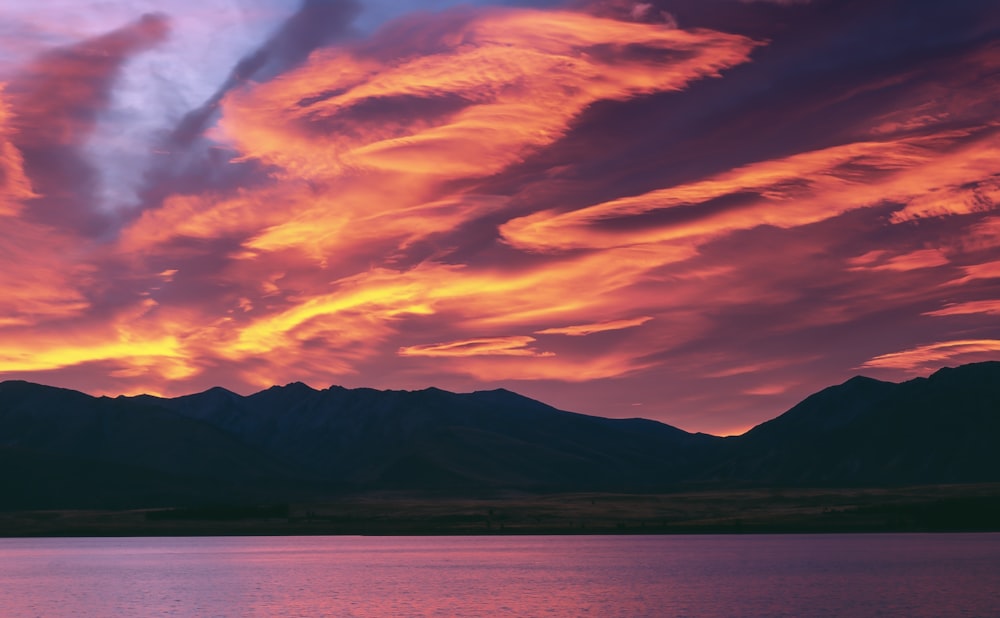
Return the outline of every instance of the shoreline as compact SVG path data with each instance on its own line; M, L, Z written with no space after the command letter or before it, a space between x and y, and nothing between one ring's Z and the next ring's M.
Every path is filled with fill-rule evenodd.
M244 505L224 504L122 509L31 509L0 511L0 538L45 537L298 536L356 535L371 536L428 536L772 534L911 532L1000 532L1000 483L920 486L892 488L764 488L633 494L590 492L538 494L514 493L489 497L470 497L374 492L307 502Z

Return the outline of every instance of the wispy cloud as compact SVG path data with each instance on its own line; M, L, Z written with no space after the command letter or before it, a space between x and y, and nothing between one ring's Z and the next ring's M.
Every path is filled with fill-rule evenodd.
M850 260L853 270L894 271L899 272L941 266L949 264L948 258L938 249L923 249L898 255L886 256L887 252L883 250L877 250L871 251Z
M418 345L400 348L399 352L401 356L455 357L500 355L505 356L551 356L551 353L539 352L529 346L536 340L528 336L506 337L474 339L444 343Z
M910 3L911 19L899 23L896 3L872 0L863 14L840 15L823 2L578 2L512 7L504 3L362 4L346 1L173 2L170 15L140 14L151 2L111 2L100 15L86 4L44 0L44 11L0 10L0 257L0 373L105 393L183 393L217 384L244 391L293 380L387 387L476 388L503 384L565 408L626 417L641 412L692 429L723 431L761 421L810 392L864 368L890 379L969 359L996 358L996 281L1000 274L998 69L996 9L979 4ZM75 18L58 25L50 16L62 12ZM445 10L411 13L409 5Z
M1000 315L1000 299L991 299L989 300L972 301L961 303L954 303L937 310L927 312L923 315L932 316L948 316L978 314L995 315Z
M625 329L640 326L654 318L647 316L637 318L625 319L589 324L549 328L537 331L536 334L555 334L573 336L584 336L596 333L610 331Z
M875 357L864 363L862 367L900 369L909 371L924 372L929 368L938 366L942 362L965 362L983 358L994 358L1000 350L1000 340L988 339L981 340L960 340L940 342L916 347Z

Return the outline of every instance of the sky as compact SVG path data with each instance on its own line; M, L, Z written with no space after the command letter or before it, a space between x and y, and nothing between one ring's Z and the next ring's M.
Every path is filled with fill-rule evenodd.
M219 385L245 395L277 384L469 391L504 387L563 409L612 417L647 417L693 431L732 435L776 416L806 396L858 374L897 382L970 361L1000 360L1000 5L993 0L595 0L484 2L357 0L0 0L0 379L23 379L104 395L148 393L174 397Z

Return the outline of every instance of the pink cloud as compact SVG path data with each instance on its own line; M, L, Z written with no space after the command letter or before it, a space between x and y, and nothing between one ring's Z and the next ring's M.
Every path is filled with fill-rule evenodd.
M648 322L654 318L647 316L643 317L588 324L563 327L555 327L536 331L536 334L556 334L572 336L584 336L596 333L638 327Z
M852 269L857 270L888 271L900 272L946 265L950 263L947 257L938 249L924 249L887 257L884 250L876 250L851 259Z
M536 340L528 336L515 336L513 337L500 337L473 339L443 343L427 344L399 348L399 356L455 357L478 356L551 356L551 353L535 351L530 345Z
M950 304L940 309L924 313L924 315L931 316L948 316L978 314L993 315L1000 315L1000 299L991 299L989 300L971 301L967 302Z
M924 374L931 368L936 368L947 362L970 362L977 360L995 358L1000 349L1000 340L988 339L979 340L959 340L939 342L920 346L900 351L877 356L865 362L861 367L897 369Z

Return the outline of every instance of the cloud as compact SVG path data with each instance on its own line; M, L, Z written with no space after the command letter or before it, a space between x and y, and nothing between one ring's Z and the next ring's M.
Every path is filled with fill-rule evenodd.
M14 131L10 124L10 107L5 101L2 85L0 85L0 216L17 215L20 211L24 200L35 197L31 184L24 171L24 161L20 151L11 141Z
M768 396L779 395L784 393L795 384L763 384L743 391L744 394L754 396Z
M572 336L584 336L596 333L610 331L625 329L640 326L654 318L647 316L637 318L618 320L598 323L552 328L536 331L536 334L558 334Z
M169 143L174 148L190 145L193 140L201 136L215 118L219 103L229 91L252 80L265 81L301 64L311 52L348 34L350 25L360 11L360 4L354 0L302 0L298 10L286 19L276 32L254 50L239 60L221 87L200 107L187 113L170 136Z
M993 162L1000 153L1000 140L991 126L977 131L979 136L963 147L970 133L965 131L884 142L858 142L790 156L779 160L755 163L703 180L568 211L546 210L510 221L500 228L506 242L519 249L540 252L580 249L603 249L640 244L683 243L697 246L723 234L762 225L792 228L823 220L850 210L894 202L911 203L899 213L913 213L932 194L939 205L947 202L951 209L935 210L936 216L987 211L993 208L992 201L970 209L961 199L970 183L982 182L993 175ZM910 220L909 215L893 215L895 223ZM955 148L957 152L941 155L941 147Z
M974 314L995 315L1000 315L1000 299L990 299L988 300L972 301L960 303L952 303L940 309L924 313L924 315L931 316L949 316Z
M74 264L71 260L74 252L67 253L65 247L73 245L72 239L56 230L0 215L0 225L5 230L0 239L0 261L9 266L0 270L0 328L16 326L30 328L47 320L71 318L81 313L91 305L79 288L94 276L94 270L84 264Z
M959 284L978 279L993 279L1000 278L1000 260L970 265L963 267L965 273L965 277L953 283Z
M947 341L924 345L875 357L864 363L862 367L899 369L924 374L929 368L941 366L941 363L954 362L970 362L980 359L993 359L1000 350L1000 340L983 339L981 340L963 340Z
M502 337L473 339L443 343L427 344L399 348L399 356L456 357L479 356L551 356L551 353L539 352L529 346L536 340L529 336L514 336L512 337Z
M90 342L73 345L48 345L39 351L28 348L7 348L0 357L0 371L29 371L65 367L87 362L113 360L129 366L129 369L117 369L118 375L126 375L137 370L142 374L151 366L155 366L168 378L180 379L189 376L188 363L184 361L183 351L173 337L154 340L144 339L139 345L125 341L110 341Z
M87 308L88 302L76 287L80 280L85 280L92 272L85 264L66 264L67 257L75 257L76 250L65 248L74 246L73 238L44 224L29 222L20 218L27 202L38 197L26 172L22 152L14 142L19 138L12 105L8 104L4 91L0 87L0 226L4 230L0 237L0 259L7 267L0 269L0 330L12 327L31 327L47 319L72 317Z
M710 32L692 33L643 24L629 24L575 13L509 10L488 12L455 25L459 30L438 34L436 23L409 22L411 38L435 51L413 56L403 49L396 52L402 59L386 64L369 54L338 50L315 56L305 68L264 86L233 94L224 103L223 128L241 151L304 176L321 177L354 168L392 171L443 179L492 174L521 159L528 150L551 143L565 131L570 120L595 100L624 99L648 92L681 88L693 80L717 75L720 70L745 61L755 44L747 38ZM366 122L357 110L375 103L407 109L420 100L465 103L428 123L423 117L400 123ZM341 120L355 123L351 135L326 133L322 127ZM378 40L380 51L400 47L401 41ZM648 57L627 53L633 46L650 51ZM599 56L592 52L601 45L608 52ZM274 124L276 110L285 122ZM558 73L558 83L545 77Z
M221 128L210 135L239 156L237 166L178 155L182 166L164 160L151 179L146 199L160 207L148 209L122 234L130 248L145 240L169 244L172 237L211 237L218 233L242 236L249 256L301 249L319 261L332 251L351 251L379 236L378 251L385 252L387 239L400 251L506 206L505 197L444 188L445 184L489 175L521 160L525 154L555 141L586 106L601 99L625 99L656 90L682 88L690 81L716 75L721 68L745 61L755 44L747 38L710 32L684 33L645 24L627 24L575 13L496 9L474 13L458 11L448 18L411 17L402 37L391 27L373 42L329 48L313 54L304 65L263 83L229 81L221 91ZM198 187L207 168L233 178L208 190ZM275 186L249 190L265 178L283 180ZM260 204L279 200L284 208L269 212ZM631 49L644 49L668 55L635 56ZM163 191L180 186L188 194L170 195ZM544 77L550 70L561 76L557 83ZM614 42L628 39L628 48ZM242 185L234 193L229 183Z
M678 24L672 14L665 10L658 8L654 2L647 2L635 0L593 0L574 3L575 6L593 15L625 21L630 21L646 23L657 23L676 28Z
M931 268L946 265L950 263L947 257L938 249L924 249L903 254L886 257L886 250L875 250L849 260L854 270L893 271L906 271L925 268Z
M109 106L114 82L125 63L135 55L165 40L169 31L169 20L161 14L149 14L128 25L100 36L44 53L10 81L5 90L9 108L9 140L19 150L24 172L31 184L33 194L30 199L21 199L28 217L36 221L94 236L107 232L108 221L97 200L98 172L83 153L84 143L94 130L100 113Z
M165 40L169 31L169 21L163 14L149 14L126 26L80 43L44 53L10 84L8 90L17 111L14 122L18 130L18 143L24 147L67 145L78 144L93 128L99 112L109 104L114 81L122 67L132 56Z
M433 357L433 364L412 366L410 370L416 375L428 377L439 374L442 369L441 361L449 362L448 369L456 374L468 376L476 380L494 383L501 381L523 381L528 383L550 380L572 384L620 377L649 368L650 364L639 362L628 354L609 353L598 356L584 356L564 357L557 354L529 350L527 354L513 353L492 353L461 355L444 353ZM409 360L419 361L421 354L410 355ZM519 348L514 347L512 351L516 352Z
M791 7L767 3L673 1L576 3L554 8L472 6L404 15L368 35L354 25L354 2L261 2L240 7L172 3L174 14L118 27L100 16L53 31L24 11L0 27L27 46L0 45L0 232L0 362L5 376L106 392L184 393L218 384L242 392L293 380L386 388L512 388L567 409L617 416L644 414L693 429L727 431L766 419L818 388L851 376L860 366L890 380L959 360L993 358L997 265L998 55L989 35L997 12L982 5L914 2L901 22L896 3L872 0L861 13L845 13L826 1ZM59 46L29 59L43 42Z
M386 66L348 47L317 53L307 64L268 83L246 86L225 98L221 123L238 148L272 167L278 186L242 189L234 193L170 196L159 209L148 210L122 234L122 247L134 254L229 236L245 250L233 253L226 277L238 280L261 277L258 262L275 264L275 270L301 269L299 255L348 275L344 254L358 260L383 260L386 251L404 251L475 218L504 209L507 199L462 191L441 196L441 183L487 174L510 163L517 149L551 143L585 105L601 98L629 97L654 88L677 88L692 79L714 75L721 63L743 61L753 44L744 38L708 33L692 35L636 24L621 24L577 14L509 10L484 12L466 28L466 40L476 44L450 48L460 39L450 32L439 52ZM350 321L360 333L354 361L377 353L377 345L393 332L392 323L407 315L465 315L458 307L479 307L474 319L457 318L470 329L524 323L534 326L546 316L572 315L596 302L603 290L622 285L624 275L611 276L590 294L578 295L577 263L568 263L562 275L557 264L542 271L474 272L430 265L400 272L384 270L339 280L343 291L260 303L247 296L245 306L284 305L284 310L264 316L255 311L233 317L234 336L216 344L230 360L243 361L264 351L301 350L305 342L323 339L329 348L348 344L344 337L330 335L322 324ZM676 63L603 54L601 62L618 62L622 75L594 78L604 69L583 50L626 35L638 45L695 52ZM567 300L542 307L535 286L542 275L554 293L568 292ZM566 82L556 89L534 75L560 66ZM601 266L597 271L626 273L636 265L625 250L612 267ZM388 153L423 148L414 166ZM667 69L649 84L643 72L653 61ZM562 103L540 107L547 90ZM369 319L363 323L349 316L363 310ZM341 255L334 264L326 258L335 250ZM494 164L483 146L500 156ZM536 123L520 129L509 121ZM539 121L553 128L538 132ZM282 209L266 208L280 201Z
M971 178L963 183L954 183L946 188L929 188L918 197L911 198L907 207L894 215L893 222L903 222L922 218L993 211L1000 207L1000 177Z

